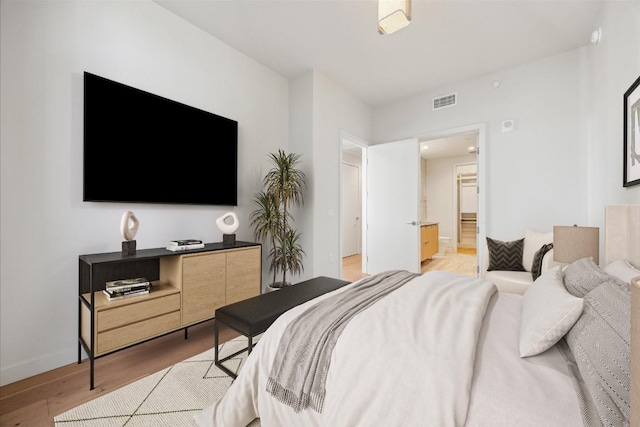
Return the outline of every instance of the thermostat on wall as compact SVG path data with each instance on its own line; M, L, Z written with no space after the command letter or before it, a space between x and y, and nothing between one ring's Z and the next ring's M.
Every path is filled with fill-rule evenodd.
M506 120L502 122L501 127L502 132L509 132L515 129L515 121L513 120Z

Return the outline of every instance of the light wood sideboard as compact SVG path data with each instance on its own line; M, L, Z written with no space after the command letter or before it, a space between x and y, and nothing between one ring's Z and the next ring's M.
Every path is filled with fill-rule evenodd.
M79 320L78 363L81 363L81 348L87 352L90 362L90 389L94 389L94 359L163 335L183 329L187 338L187 327L214 318L216 308L258 295L261 291L261 244L249 242L237 242L231 246L218 243L206 244L204 248L176 253L163 248L139 250L135 255L125 256L119 252L87 255L80 255L79 260ZM146 276L153 284L150 294L110 301L103 292L107 281Z

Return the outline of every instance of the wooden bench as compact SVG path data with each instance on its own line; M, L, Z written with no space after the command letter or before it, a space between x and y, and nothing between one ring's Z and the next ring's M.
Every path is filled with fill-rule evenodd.
M337 289L350 283L350 282L342 280L321 276L276 291L263 294L216 309L215 314L215 365L230 376L235 379L237 375L222 364L226 361L245 351L251 353L254 337L266 331L269 326L282 314L292 308L319 296ZM219 360L219 323L224 324L248 338L248 347Z

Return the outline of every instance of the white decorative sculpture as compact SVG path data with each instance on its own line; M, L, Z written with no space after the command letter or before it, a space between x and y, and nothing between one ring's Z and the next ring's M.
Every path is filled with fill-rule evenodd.
M130 211L128 211L123 214L121 221L121 233L125 241L122 242L122 254L126 256L136 254L136 242L137 241L133 240L138 230L139 222L136 216Z
M235 244L235 233L239 227L239 221L237 215L233 212L227 212L216 220L216 224L223 233L223 244ZM229 218L234 219L230 225L225 221Z
M239 226L239 221L237 215L233 212L228 212L223 215L216 220L216 224L221 231L225 234L234 234L238 230ZM227 224L226 219L231 218L234 220L231 224Z
M133 240L138 230L139 226L139 221L132 211L128 211L123 214L121 221L121 231L123 238L127 241Z

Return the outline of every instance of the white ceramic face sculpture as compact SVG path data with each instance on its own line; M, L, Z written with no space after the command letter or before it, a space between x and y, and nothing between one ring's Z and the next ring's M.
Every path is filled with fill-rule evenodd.
M136 216L130 211L128 211L123 214L121 222L121 233L123 237L126 241L130 241L134 239L139 227L139 222Z
M221 231L225 234L234 234L238 230L239 226L239 221L237 215L233 212L228 212L223 215L216 220L216 224ZM232 218L233 222L230 224L226 223L227 218Z

